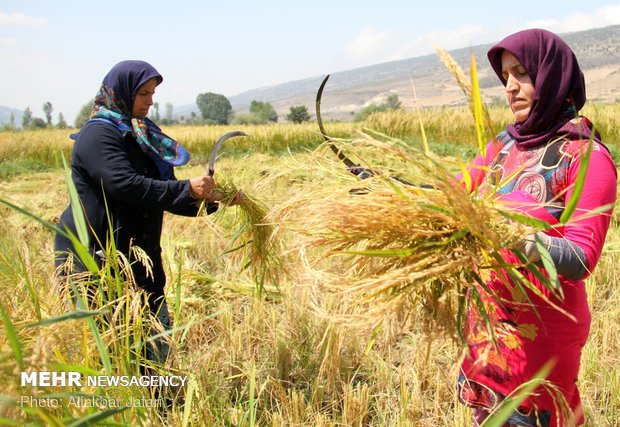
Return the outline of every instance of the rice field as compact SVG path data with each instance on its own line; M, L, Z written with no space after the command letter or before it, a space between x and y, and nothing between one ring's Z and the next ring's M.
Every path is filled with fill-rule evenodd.
M136 386L33 387L20 385L21 371L76 371L86 375L135 375L136 345L146 341L133 327L145 321L136 290L112 271L103 273L103 281L115 285L115 295L101 296L101 306L79 311L63 298L53 274L53 233L46 223L54 224L69 200L60 153L68 157L71 146L67 131L0 132L0 198L25 209L31 216L2 204L0 213L0 425L258 426L471 426L470 411L457 403L454 391L461 346L434 324L416 302L403 301L387 316L371 310L365 313L374 322L341 322L348 310L339 293L323 292L323 285L352 270L350 257L327 258L330 279L312 273L312 262L321 256L321 247L300 248L301 230L295 230L295 221L276 221L283 216L266 216L278 236L278 280L260 280L247 260L262 255L239 241L243 219L237 208L231 207L206 218L165 217L162 247L168 279L167 296L175 328L169 338L173 357L163 366L150 367L161 375L188 375L188 381L167 411L146 404L152 397L148 388ZM330 187L335 178L354 189L361 187L324 145L315 123L297 125L252 126L241 129L252 136L232 140L220 150L216 178L226 179L275 213ZM398 149L414 154L421 145L420 121L438 160L457 171L459 161L472 159L477 146L468 108L426 110L419 113L401 112L372 116L364 123L325 123L329 135L358 143L342 142L352 159L410 180L420 176L416 156L400 157ZM620 426L620 279L617 267L620 261L620 215L617 210L601 261L587 283L593 319L590 337L582 358L580 385L588 426ZM176 170L180 180L204 173L211 145L231 127L170 127L165 131L185 144L194 157L189 165ZM593 106L586 114L598 124L613 153L618 153L620 105ZM314 198L313 209L324 207L326 214L338 204L338 193L330 199ZM509 119L502 107L489 110L498 129ZM82 404L68 404L81 396ZM295 215L312 214L301 209Z

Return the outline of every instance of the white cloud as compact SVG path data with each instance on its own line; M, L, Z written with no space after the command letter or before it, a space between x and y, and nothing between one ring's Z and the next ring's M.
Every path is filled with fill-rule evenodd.
M19 45L19 41L17 39L11 38L4 38L0 37L0 48L10 48L15 47Z
M482 26L465 26L455 30L437 30L412 40L407 35L388 31L381 31L372 27L367 27L361 30L356 37L346 48L347 58L359 64L369 64L402 59L434 53L437 46L446 49L457 48L486 42L489 36Z
M346 47L346 54L351 60L360 62L371 61L380 56L385 56L386 49L390 44L391 34L388 32L383 32L371 27L367 27L362 29L352 42Z
M487 42L490 34L481 26L465 26L454 30L447 30L443 29L434 31L426 34L411 41L401 44L398 49L393 54L394 59L401 59L423 55L434 53L436 48L440 48L448 50L475 45Z
M498 26L467 25L454 29L438 29L412 39L406 34L369 27L363 28L349 44L346 49L346 56L349 61L347 66L356 66L402 59L435 53L436 47L448 50L488 43L492 43L501 39L512 33L528 28L542 28L559 33L578 31L620 24L620 4L615 4L598 8L587 13L580 12L560 18L542 19L534 20L519 24L515 22Z
M578 13L570 15L560 20L555 20L533 21L528 23L527 27L535 27L544 28L558 33L580 31L595 28L601 28L607 26L620 24L620 5L612 5L599 8L589 13Z
M45 24L48 22L47 18L41 17L34 17L26 15L16 12L10 13L0 12L0 26L24 26L28 27L40 25Z
M540 20L536 20L527 22L525 26L520 29L531 28L539 28L551 30L555 28L559 25L558 21L554 19L544 19Z
M440 30L429 33L424 37L428 40L428 44L434 47L440 47L446 49L451 49L465 47L469 45L473 46L483 42L489 35L483 27L475 25L469 25L453 30Z

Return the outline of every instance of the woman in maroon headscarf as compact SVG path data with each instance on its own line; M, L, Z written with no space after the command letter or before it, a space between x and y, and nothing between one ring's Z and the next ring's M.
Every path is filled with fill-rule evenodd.
M547 379L552 387L539 387L534 395L528 397L506 422L510 426L567 426L583 424L584 417L577 385L581 351L588 337L591 320L584 280L593 271L600 257L616 199L617 173L609 152L588 119L577 114L586 101L584 77L573 52L563 40L547 30L530 29L509 36L492 47L488 53L490 64L504 85L508 103L514 114L514 120L488 147L486 155L478 157L470 169L475 187L483 191L495 191L501 197L518 203L527 214L557 225L566 204L571 198L582 159L591 140L593 144L583 190L573 221L535 235L551 255L562 286L563 298L554 297L531 273L524 270L524 274L545 295L544 299L529 291L525 294L505 276L493 273L487 283L488 291L484 303L495 333L495 345L487 328L475 313L471 313L467 331L468 349L461 366L458 387L460 401L473 408L476 426L489 416L496 405L535 375L548 361L554 365ZM536 244L532 241L525 241L521 251L545 273ZM507 250L504 257L507 262L518 263L517 255ZM591 214L602 207L609 207L604 213ZM551 307L550 301L562 309Z

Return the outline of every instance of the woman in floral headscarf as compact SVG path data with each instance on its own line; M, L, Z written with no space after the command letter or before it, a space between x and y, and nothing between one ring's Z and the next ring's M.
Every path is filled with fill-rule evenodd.
M564 297L553 296L532 273L524 270L524 274L543 294L544 298L522 291L505 276L493 273L487 283L487 295L484 304L495 333L495 343L480 318L472 312L467 332L468 350L461 365L458 388L460 402L473 407L476 426L483 422L499 402L537 374L545 364L551 363L553 367L547 378L551 387L539 387L534 395L528 397L506 422L510 426L569 426L582 424L584 419L577 383L581 352L589 333L590 317L584 280L593 271L600 257L616 199L616 169L609 153L588 119L577 114L586 101L584 77L573 52L563 40L548 30L530 29L509 36L491 48L487 54L492 67L505 87L506 97L515 119L488 147L486 155L477 157L470 169L475 187L483 191L496 191L502 198L516 203L529 215L557 225L567 202L571 199L580 166L591 140L592 148L584 186L574 218L569 224L538 234L524 243L521 251L546 275L535 240L544 245L555 265ZM514 252L506 251L505 260L511 263L520 263Z
M61 215L59 228L77 234L73 210L82 209L89 226L90 254L101 261L109 239L113 239L117 249L129 259L136 284L147 292L149 307L168 326L167 308L164 299L165 274L163 269L160 243L164 211L187 216L197 216L199 200L207 200L207 213L215 212L220 195L213 191L215 183L210 176L200 176L187 180L176 180L173 168L188 163L189 155L185 148L162 132L158 126L147 117L156 87L164 80L156 69L144 61L128 60L116 64L106 75L96 96L91 118L74 137L76 141L72 151L71 174L81 202L81 207L69 206ZM65 236L58 234L55 240L56 264L59 269L64 265L69 254L76 250ZM148 256L152 264L150 270L129 248L139 246ZM73 272L85 270L78 256L73 256ZM161 360L166 357L167 348L162 348L163 354L149 357Z

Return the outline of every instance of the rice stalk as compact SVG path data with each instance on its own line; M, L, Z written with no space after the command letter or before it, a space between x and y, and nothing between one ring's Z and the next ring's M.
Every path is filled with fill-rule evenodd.
M232 221L231 228L235 230L232 237L233 248L227 252L244 254L244 268L249 268L250 273L258 288L259 294L264 292L266 283L271 283L277 285L278 281L285 272L281 256L281 244L274 231L274 227L267 219L269 211L266 205L256 198L244 191ZM214 190L223 194L223 198L219 203L220 208L216 215L226 212L239 190L230 179L219 179Z
M273 214L295 231L294 244L305 259L308 274L312 279L313 286L325 293L339 296L343 305L334 309L321 307L327 297L316 294L315 309L328 317L351 325L362 326L376 325L392 315L416 304L426 325L456 338L466 312L463 304L476 309L476 284L484 283L491 271L515 266L498 265L496 254L514 245L533 230L533 226L509 223L504 216L512 215L511 209L496 200L494 194L471 194L452 177L445 164L420 152L408 155L400 144L391 145L367 137L360 143L367 147L375 145L411 166L408 177L413 176L413 182L431 185L431 189L418 186L407 186L382 175L361 182L330 173L333 169L319 160L319 173L325 177L319 184L293 196ZM489 320L483 311L480 318Z
M441 48L436 48L437 52L440 59L449 72L453 75L462 91L466 97L470 106L479 136L482 125L486 127L488 135L496 135L497 133L494 128L487 106L481 102L481 95L478 83L474 54L471 55L472 79L470 80L456 61L447 51Z

